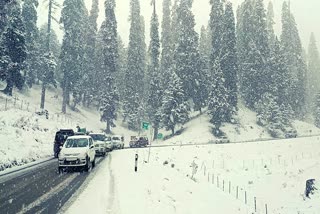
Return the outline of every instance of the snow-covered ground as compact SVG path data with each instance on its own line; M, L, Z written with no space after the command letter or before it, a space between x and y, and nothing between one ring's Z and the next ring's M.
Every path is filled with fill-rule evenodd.
M320 137L313 137L251 143L238 143L184 146L181 144L200 143L215 139L211 135L207 117L202 115L185 124L183 133L179 135L162 142L153 142L153 144L169 145L175 144L175 147L165 147L151 148L149 158L149 149L136 149L117 151L113 152L96 170L94 178L88 183L86 188L78 193L78 197L74 199L62 209L62 213L88 213L93 206L96 213L130 214L135 213L179 213L183 214L206 213L267 213L286 214L302 213L315 214L320 213L319 192L310 199L303 197L307 179L320 179ZM261 138L269 138L254 122L254 115L249 116L250 112L246 110L243 114L242 121L248 124L247 128L240 127L240 134L234 141L251 140L255 137L252 130L261 133ZM312 126L301 122L296 122L301 130L299 134L304 134L311 128L314 132L319 131ZM135 154L139 154L138 172L134 172L134 162ZM224 130L229 136L235 128L226 125ZM256 200L256 212L254 202Z
M179 213L184 214L203 213L266 213L266 205L268 213L287 214L303 213L314 214L320 213L320 191L310 198L304 198L305 183L307 179L320 179L320 137L309 137L311 138L239 144L200 145L196 146L182 146L151 149L150 158L148 163L148 149L126 150L113 152L98 168L95 176L71 206L63 208L61 212L72 213L87 213L94 209L95 213L131 214L136 213ZM139 156L138 172L134 172L134 160L136 152ZM256 197L256 212L254 202Z

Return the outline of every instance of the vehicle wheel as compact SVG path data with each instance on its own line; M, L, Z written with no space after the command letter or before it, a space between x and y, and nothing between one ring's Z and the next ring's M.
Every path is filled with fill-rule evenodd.
M63 167L58 167L58 172L60 175L63 171Z
M90 161L88 157L86 159L86 164L84 168L84 171L87 172L89 171L90 165Z
M95 166L95 158L92 163L92 168L96 167Z

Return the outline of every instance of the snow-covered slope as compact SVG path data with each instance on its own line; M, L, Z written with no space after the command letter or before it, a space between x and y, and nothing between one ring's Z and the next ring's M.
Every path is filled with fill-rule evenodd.
M47 90L45 107L49 112L49 118L48 120L43 116L36 115L34 112L38 111L40 103L40 94L41 90L40 86L35 86L26 92L15 91L13 98L0 93L0 138L1 142L0 147L0 170L13 166L24 164L31 161L47 157L52 156L52 145L55 132L61 128L71 128L75 129L77 125L81 126L93 131L100 131L105 128L105 124L100 121L99 112L95 109L89 109L79 106L79 112L74 112L68 109L66 115L61 114L61 102L62 104L61 90L52 88ZM182 126L178 126L177 129L182 134L168 137L171 133L162 129L160 132L169 139L152 142L153 145L170 145L174 144L207 143L213 142L217 139L211 133L212 126L206 113L199 115L195 111L192 114L193 119ZM256 115L257 114L240 105L238 119L240 124L223 124L222 130L224 131L231 142L237 142L271 138L264 128L256 125ZM295 120L294 125L297 130L299 135L309 135L320 134L320 129L317 128L310 124ZM128 145L131 136L139 134L128 130L126 125L120 117L116 123L117 127L112 130L114 134L122 134L125 138L125 144ZM149 130L142 134L148 135L151 139L151 133Z
M98 131L104 127L104 124L99 121L99 114L97 111L80 107L78 112L73 112L68 109L68 113L65 115L61 114L61 91L56 89L51 89L47 90L45 107L49 112L49 119L46 119L45 115L39 116L33 112L38 111L40 103L40 86L35 86L27 92L21 93L15 92L13 97L8 97L1 93L0 94L0 153L0 171L6 168L24 164L39 159L53 156L53 142L56 131L61 128L70 128L75 129L77 125L88 128L89 130Z

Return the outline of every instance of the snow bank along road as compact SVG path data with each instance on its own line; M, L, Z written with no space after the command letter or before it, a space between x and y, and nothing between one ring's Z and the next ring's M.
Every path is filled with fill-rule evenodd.
M58 174L58 163L57 159L53 159L26 169L24 170L14 172L6 175L0 176L0 213L2 214L9 213L7 214L24 213L57 213L58 211L68 200L83 183L92 172L88 173L79 171L68 173ZM96 162L96 166L98 169L100 163L104 158L97 158ZM98 170L94 167L93 171Z

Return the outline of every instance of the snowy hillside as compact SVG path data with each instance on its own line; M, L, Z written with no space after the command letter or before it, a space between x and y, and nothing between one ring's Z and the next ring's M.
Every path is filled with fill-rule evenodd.
M1 129L0 136L2 142L0 146L0 170L17 165L21 165L41 158L52 157L53 140L56 131L61 128L74 128L79 125L93 131L100 131L105 128L105 124L101 122L99 112L93 109L79 107L79 112L74 112L68 109L68 113L64 116L61 112L61 91L56 89L51 89L47 92L45 109L49 110L49 120L44 117L33 113L39 109L40 101L40 86L35 86L26 93L22 93L16 92L14 96L10 98L0 93L0 122ZM164 141L160 140L152 143L154 145L191 144L215 142L216 138L211 134L212 124L209 123L209 118L207 114L198 115L198 113L193 113L193 119L184 125L179 127L181 134L171 137ZM271 139L270 135L261 127L256 124L256 114L244 107L239 109L239 124L223 124L222 128L231 142L250 141L260 139ZM320 134L320 130L312 125L299 121L295 121L295 127L300 135L306 136L312 134ZM117 127L112 130L114 133L123 135L125 138L125 143L127 146L131 135L137 135L138 133L127 130L127 125L122 122L121 118L116 122ZM160 130L165 136L170 136L170 131ZM150 130L142 134L151 135ZM7 98L7 110L4 109Z
M104 127L104 124L100 122L98 112L87 109L80 108L80 112L73 112L69 110L67 115L63 115L60 113L61 103L60 91L52 90L48 90L46 100L46 104L45 109L49 110L49 119L46 119L45 115L39 116L33 112L38 111L40 103L40 87L34 86L28 93L22 94L18 92L12 98L5 96L1 93L0 98L1 105L0 108L0 137L1 141L0 150L0 170L10 167L27 163L39 159L53 156L53 142L56 131L61 128L70 128L75 129L77 125L84 127L88 127L89 130L98 131ZM6 98L7 100L7 111L5 108ZM13 100L17 97L16 101Z

